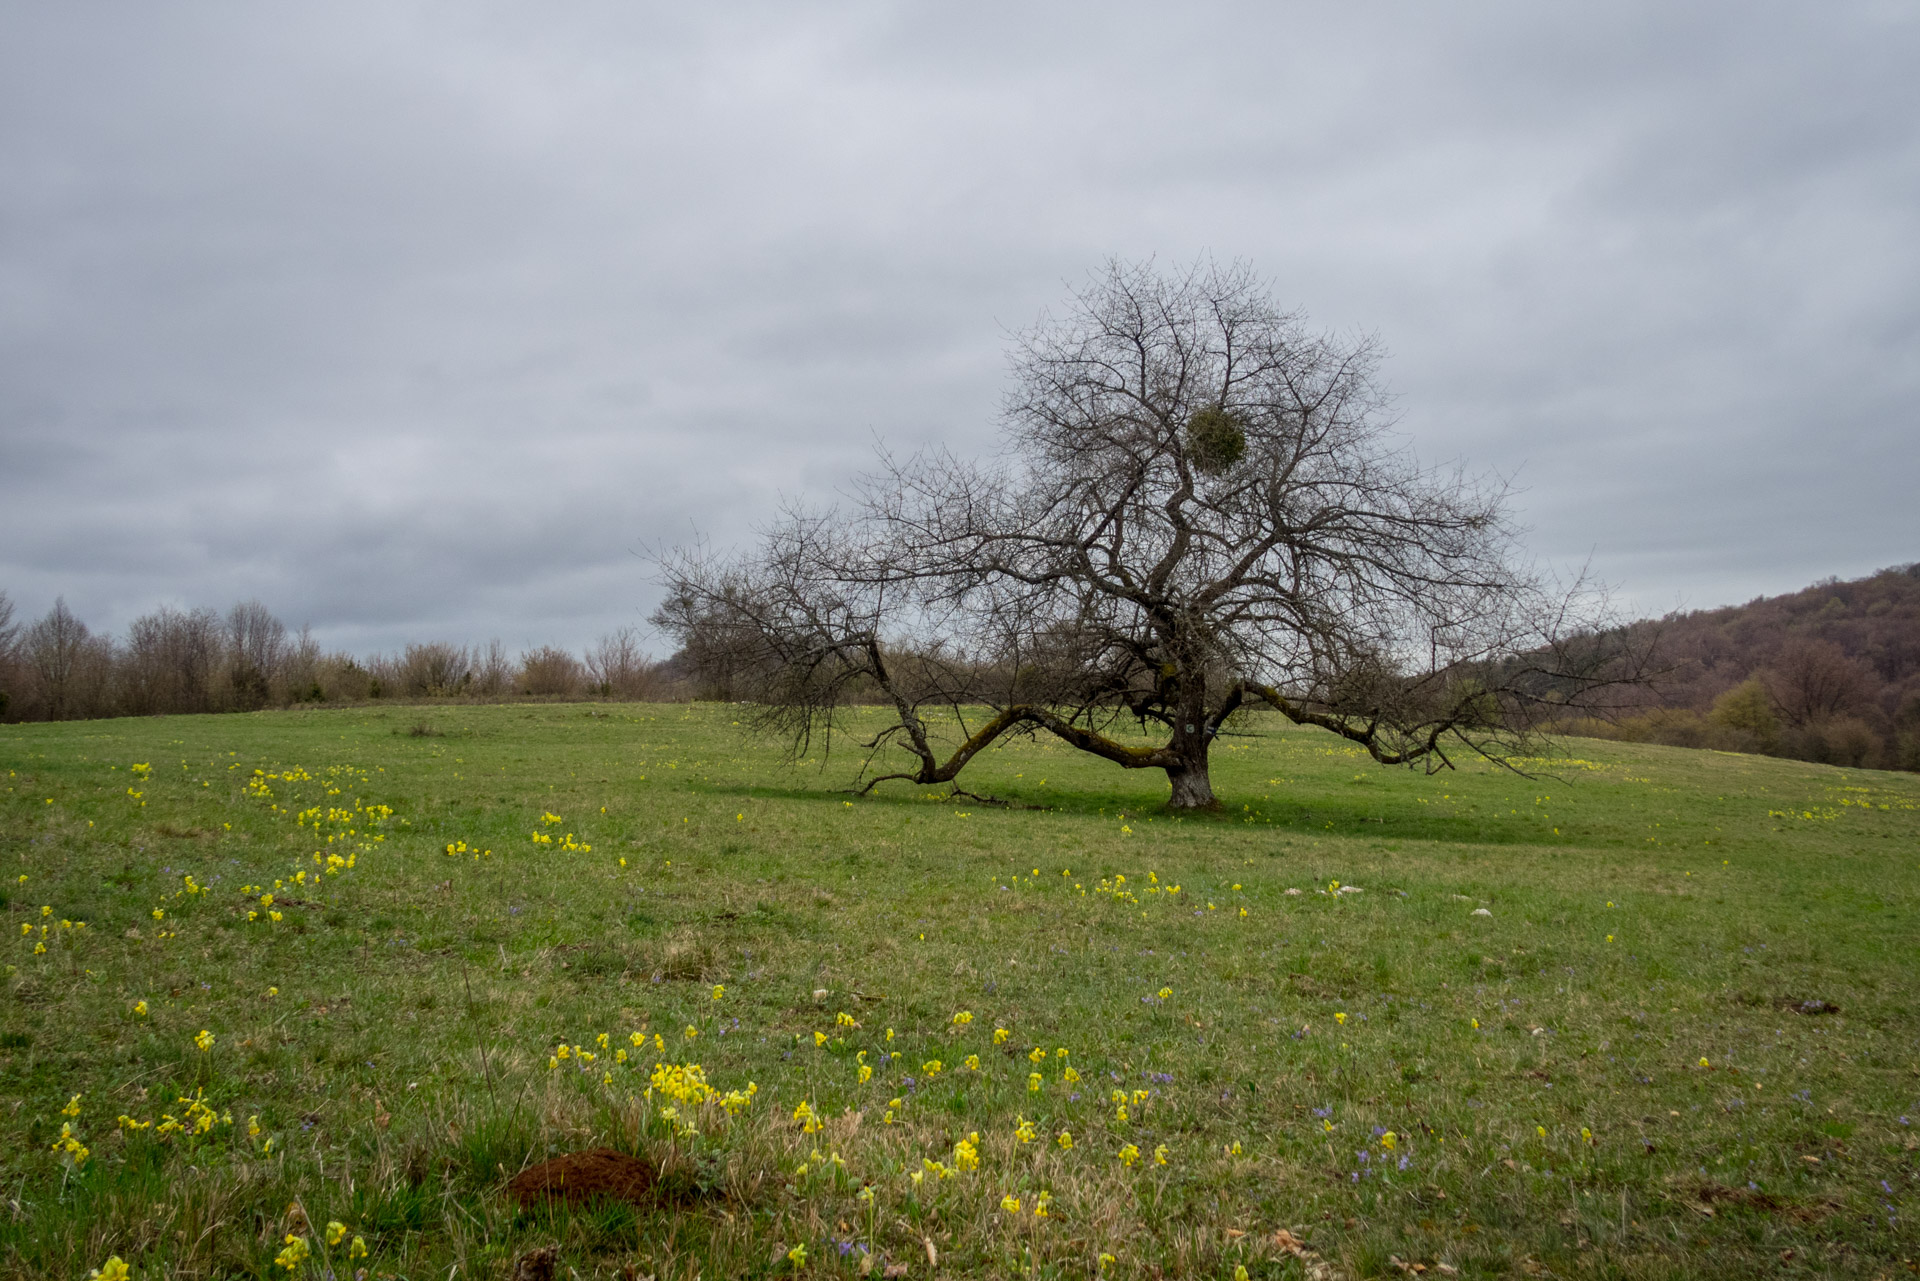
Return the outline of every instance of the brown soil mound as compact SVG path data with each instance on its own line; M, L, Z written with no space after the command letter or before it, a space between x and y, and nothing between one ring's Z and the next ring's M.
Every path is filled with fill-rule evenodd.
M599 1148L564 1155L528 1168L516 1175L507 1185L508 1194L524 1207L543 1201L560 1200L576 1205L600 1198L640 1205L655 1181L655 1171L648 1162L611 1149Z

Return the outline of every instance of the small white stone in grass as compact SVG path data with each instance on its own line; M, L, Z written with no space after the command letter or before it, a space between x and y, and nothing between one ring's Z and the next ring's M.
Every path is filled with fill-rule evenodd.
M1487 908L1476 908L1470 915L1478 916L1491 917L1492 913Z
M828 989L815 989L812 994L813 1000L817 1003L824 1003L829 995Z
M1303 892L1299 889L1290 887L1285 892L1286 895L1297 896Z
M1473 902L1472 896L1470 896L1459 894L1455 894L1450 896L1457 901Z
M1352 894L1364 892L1361 887L1350 885L1341 885L1336 893L1343 894Z

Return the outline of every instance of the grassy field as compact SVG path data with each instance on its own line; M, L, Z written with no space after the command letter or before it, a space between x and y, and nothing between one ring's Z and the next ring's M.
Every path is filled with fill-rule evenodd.
M1258 721L1215 755L1222 817L1174 820L1159 809L1165 785L1040 742L993 753L968 782L1028 809L953 802L903 784L861 801L840 792L853 758L789 770L720 705L354 708L0 728L0 869L7 928L0 1078L6 1130L0 1276L83 1277L117 1254L137 1277L507 1277L521 1252L557 1241L560 1277L914 1276L1182 1277L1483 1276L1890 1276L1910 1271L1920 1116L1920 777L1570 739L1528 779L1478 765L1434 776L1378 768L1331 736ZM647 1158L660 1180L642 1204L516 1207L502 1186L531 1162L602 1144Z

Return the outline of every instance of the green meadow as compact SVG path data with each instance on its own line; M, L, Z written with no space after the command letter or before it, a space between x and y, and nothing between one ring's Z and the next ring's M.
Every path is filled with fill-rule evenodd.
M720 705L380 706L0 727L0 883L5 905L5 1001L0 1006L0 1276L81 1279L118 1256L133 1277L508 1278L523 1252L557 1243L559 1278L825 1277L1890 1276L1914 1269L1920 1132L1920 777L1571 738L1513 771L1476 762L1435 774L1380 768L1336 737L1256 717L1215 751L1219 817L1175 819L1161 809L1166 783L1039 741L991 752L963 780L1001 805L899 784L851 797L852 743L793 767ZM504 1185L529 1164L599 1146L645 1158L658 1178L632 1201L515 1203Z

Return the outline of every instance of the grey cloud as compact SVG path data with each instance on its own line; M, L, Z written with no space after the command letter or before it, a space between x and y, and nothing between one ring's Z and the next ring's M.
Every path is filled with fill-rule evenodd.
M637 548L690 537L743 538L783 495L827 501L869 460L872 441L992 448L1006 340L1109 254L1245 257L1319 324L1380 333L1404 431L1423 456L1512 472L1543 558L1593 564L1640 610L1715 604L1920 556L1906 497L1920 485L1914 414L1920 310L1920 22L1902 5L1620 5L1580 13L1512 3L1301 10L1259 6L567 6L418 4L282 9L6 5L0 77L0 585L33 612L61 592L90 623L113 628L160 602L217 604L251 594L335 644L387 648L413 637L576 643L645 615L651 588Z

